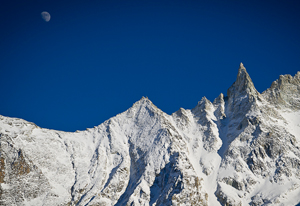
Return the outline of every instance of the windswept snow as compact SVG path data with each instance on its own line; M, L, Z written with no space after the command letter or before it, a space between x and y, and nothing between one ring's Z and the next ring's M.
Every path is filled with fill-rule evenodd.
M245 67L241 63L236 81L228 90L227 98L222 93L212 102L203 97L193 109L180 109L171 115L166 114L158 108L147 98L142 98L126 111L93 128L73 133L44 129L24 120L0 116L1 153L0 162L0 205L7 205L152 205L294 205L300 202L300 104L298 100L300 96L298 89L300 82L300 72L294 77L286 75L282 76L272 84L271 88L262 94L257 91Z

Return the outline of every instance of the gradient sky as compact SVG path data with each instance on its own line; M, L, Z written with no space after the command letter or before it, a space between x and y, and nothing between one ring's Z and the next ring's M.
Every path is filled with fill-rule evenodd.
M143 96L147 96L157 107L170 115L181 107L188 109L194 108L204 95L212 102L221 92L225 94L236 78L240 62L243 62L258 91L263 92L282 74L294 74L300 70L300 1L253 0L249 1L237 0L181 0L160 0L154 1L139 0L133 1L97 0L2 0L0 8L0 115L20 118L36 123L39 127L68 131L83 130L100 124L111 117L126 110ZM51 15L51 21L45 22L41 17L41 11L48 11Z

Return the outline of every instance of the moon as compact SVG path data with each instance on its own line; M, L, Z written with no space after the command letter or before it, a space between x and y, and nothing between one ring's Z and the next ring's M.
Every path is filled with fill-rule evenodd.
M50 14L46 11L42 11L44 12L41 12L41 16L44 21L49 22L51 18Z

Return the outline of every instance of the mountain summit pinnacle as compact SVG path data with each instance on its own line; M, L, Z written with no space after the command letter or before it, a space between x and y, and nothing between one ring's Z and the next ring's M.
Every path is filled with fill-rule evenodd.
M249 75L246 70L246 69L242 63L240 63L240 68L239 66L238 74L236 80L233 84L228 90L227 92L229 103L229 105L230 111L234 111L238 113L242 111L248 111L248 110L251 106L251 104L257 100L261 100L262 98L260 94L256 89ZM242 107L240 106L243 105Z
M238 72L237 78L235 82L233 84L228 90L227 93L228 97L236 97L242 95L242 96L246 95L251 96L255 96L259 95L259 93L254 86L253 82L252 81L243 64L244 63L240 63L240 66Z
M272 84L271 88L261 95L257 92L244 66L240 64L236 81L228 90L229 97L224 97L222 93L212 103L204 96L194 109L182 109L170 115L157 108L148 98L144 97L127 110L111 118L99 125L84 131L68 132L58 131L39 127L22 119L0 116L0 205L69 205L84 206L101 205L112 206L135 205L154 205L158 206L173 205L181 206L190 205L220 206L227 205L300 205L300 151L299 147L300 137L300 73L294 76L284 74Z

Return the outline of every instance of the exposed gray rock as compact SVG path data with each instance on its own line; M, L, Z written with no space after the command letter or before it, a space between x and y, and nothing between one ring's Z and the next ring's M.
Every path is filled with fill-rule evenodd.
M126 111L93 128L73 133L44 129L24 120L0 116L0 205L108 205L217 205L294 205L300 202L300 71L293 77L289 75L280 76L262 95L256 90L250 76L241 62L236 81L228 90L226 98L222 93L212 102L203 97L192 110L181 108L170 116L159 109L147 98L143 98Z
M290 75L280 75L279 79L273 82L270 88L263 92L263 97L271 104L278 108L283 108L287 107L293 109L300 109L300 71L298 71L296 75L293 77Z

